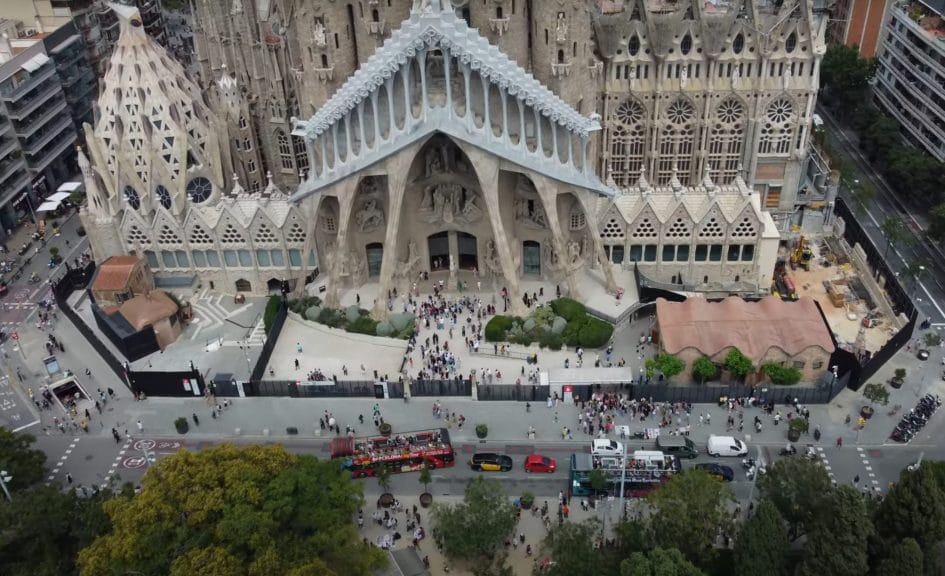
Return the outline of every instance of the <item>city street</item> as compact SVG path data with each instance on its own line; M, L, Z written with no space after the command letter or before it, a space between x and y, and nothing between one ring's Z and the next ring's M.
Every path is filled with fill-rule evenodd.
M897 272L903 272L907 265L925 262L925 270L913 287L908 281L905 286L906 290L914 290L915 300L921 312L939 328L945 325L945 256L923 234L928 225L925 217L920 213L910 209L899 199L882 176L863 155L856 143L856 135L852 130L842 127L823 106L817 106L818 113L826 122L826 136L832 150L848 159L856 180L872 183L877 192L862 211L866 217L858 220L881 253L886 250L886 240L882 231L882 223L888 216L901 215L908 226L912 240L893 247L889 250L889 266ZM848 187L852 182L841 182L840 193L854 212L860 210Z

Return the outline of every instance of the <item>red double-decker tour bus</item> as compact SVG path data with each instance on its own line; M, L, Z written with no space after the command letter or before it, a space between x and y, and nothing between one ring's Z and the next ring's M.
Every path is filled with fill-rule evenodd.
M454 466L455 457L448 432L444 427L439 429L412 431L390 436L374 436L357 438L349 437L340 437L332 439L329 445L332 459L343 459L344 468L350 470L354 478L374 476L378 467L385 466L395 473L417 471L426 466L441 468Z

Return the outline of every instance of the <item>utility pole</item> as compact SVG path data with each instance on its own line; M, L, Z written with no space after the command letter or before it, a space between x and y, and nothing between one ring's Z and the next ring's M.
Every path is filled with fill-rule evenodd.
M8 501L12 502L12 498L7 485L13 478L12 476L8 474L6 470L0 470L0 485Z
M623 443L623 450L620 464L621 466L620 492L619 497L620 516L625 518L625 507L624 496L625 492L626 470L627 444Z

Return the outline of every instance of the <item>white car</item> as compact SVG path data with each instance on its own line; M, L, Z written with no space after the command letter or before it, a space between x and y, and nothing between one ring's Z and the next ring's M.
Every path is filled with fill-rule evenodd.
M622 443L612 440L604 438L605 439L594 439L592 445L592 455L597 456L622 456L624 451L624 447Z
M730 436L717 436L713 435L708 438L707 445L707 453L712 456L719 457L719 456L736 457L744 456L748 454L748 446L742 441Z

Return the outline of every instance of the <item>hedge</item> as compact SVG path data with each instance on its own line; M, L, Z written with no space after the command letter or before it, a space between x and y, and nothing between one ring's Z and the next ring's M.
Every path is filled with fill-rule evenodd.
M484 333L486 341L493 342L498 342L505 341L507 331L513 326L513 317L501 315L496 315L487 322Z
M268 335L279 310L281 303L281 296L274 295L269 297L264 313L264 329L266 334Z
M586 316L586 307L582 304L570 298L559 298L550 302L550 305L555 314L562 317L569 322L581 319Z
M558 350L565 344L570 347L600 348L609 342L613 334L614 327L605 321L587 315L584 305L573 300L564 298L551 301L550 306L556 316L539 317L542 309L538 309L525 319L498 315L489 320L485 328L485 340L491 342L502 342L506 341L527 346L537 341L542 348ZM558 318L566 322L562 329ZM555 323L560 333L556 333Z

